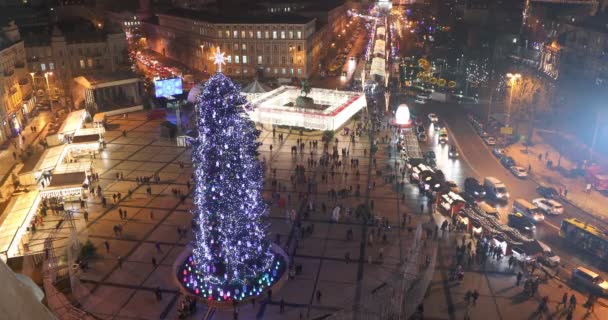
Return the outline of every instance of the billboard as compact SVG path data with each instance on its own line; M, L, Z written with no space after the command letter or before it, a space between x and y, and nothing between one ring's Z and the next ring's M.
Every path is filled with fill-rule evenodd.
M183 93L182 84L182 79L178 77L179 78L163 79L154 81L155 93L155 97L166 97L174 95L178 95Z

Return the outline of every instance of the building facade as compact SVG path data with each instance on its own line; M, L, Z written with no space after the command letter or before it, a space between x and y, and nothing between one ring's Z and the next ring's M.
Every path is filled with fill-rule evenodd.
M312 57L313 36L315 32L315 19L302 17L294 19L282 19L282 17L271 16L258 19L240 19L244 22L236 23L237 19L210 18L193 11L191 15L185 10L174 10L168 13L158 14L158 22L143 25L146 44L149 48L167 57L180 62L194 69L215 73L216 68L210 58L217 47L227 55L226 64L223 68L223 72L232 76L253 76L258 72L266 76L303 78L311 74L316 57Z
M130 65L127 48L127 43L124 31L114 26L99 26L98 30L89 29L64 32L56 24L50 34L46 31L30 37L25 37L25 44L28 68L34 75L34 85L36 90L46 92L48 97L63 96L70 92L70 86L74 77L96 73L104 73L122 71L129 69Z
M13 21L2 28L2 33L0 36L0 138L0 144L6 143L8 138L19 133L26 122L29 113L35 105L35 99L32 93L32 81L27 69L25 48L17 27Z

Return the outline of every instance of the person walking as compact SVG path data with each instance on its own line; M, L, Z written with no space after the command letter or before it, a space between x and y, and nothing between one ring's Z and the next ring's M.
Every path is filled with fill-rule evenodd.
M321 301L322 294L320 290L317 290L316 295L317 303L320 303Z
M155 258L156 257L152 257L151 262L152 260L153 267L156 268L157 266L157 262Z
M562 297L562 299L560 303L558 303L557 307L559 308L561 304L564 308L566 308L568 299L568 294L569 293L565 292Z
M119 255L117 259L119 268L122 269L122 259L124 259L120 256Z
M570 297L569 304L570 302L569 309L573 311L576 307L576 302L577 304L576 298L574 294L574 292Z
M85 222L88 222L88 216L89 218L88 211L85 210L83 214L83 219L84 217Z
M280 314L283 314L285 310L285 302L283 298L281 298L280 303Z
M477 290L474 290L471 296L472 298L473 306L476 306L476 302L479 297L479 294Z
M110 245L108 241L104 241L104 245L106 249L106 253L109 253L110 251Z
M521 281L523 277L523 273L520 271L519 271L516 276L516 286L519 286Z

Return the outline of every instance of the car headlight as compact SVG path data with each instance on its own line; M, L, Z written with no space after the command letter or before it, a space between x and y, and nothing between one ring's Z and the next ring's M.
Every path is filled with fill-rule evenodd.
M476 196L477 195L480 194L476 191L474 192Z
M526 230L530 230L530 227L525 227Z

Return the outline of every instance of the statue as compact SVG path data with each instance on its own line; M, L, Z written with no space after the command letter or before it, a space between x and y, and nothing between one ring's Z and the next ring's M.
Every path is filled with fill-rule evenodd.
M306 96L311 92L311 88L308 82L308 80L302 80L301 83L301 94L296 100L296 107L301 108L312 108L314 105L314 100L311 98Z
M301 95L304 97L308 97L306 96L310 93L311 89L307 79L301 81Z

